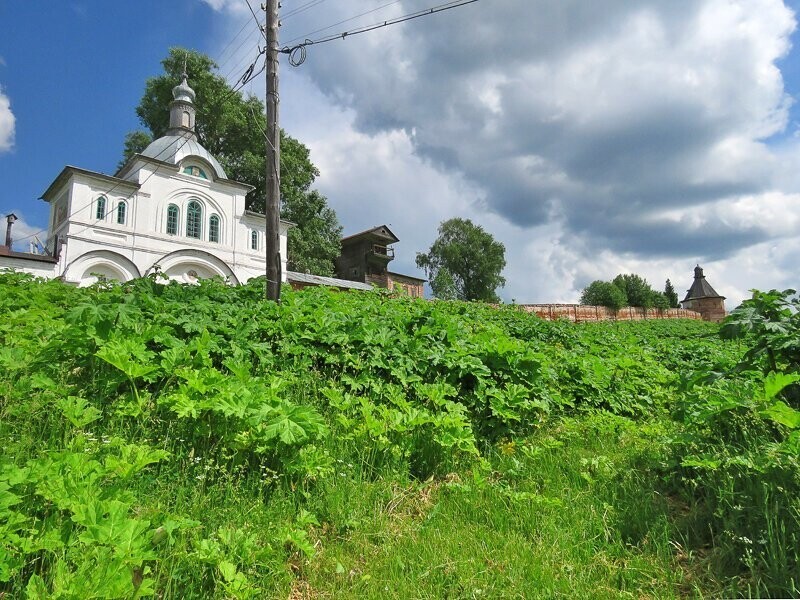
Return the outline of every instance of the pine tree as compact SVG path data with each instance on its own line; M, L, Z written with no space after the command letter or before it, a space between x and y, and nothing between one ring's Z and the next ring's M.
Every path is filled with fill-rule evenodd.
M671 283L670 279L667 279L665 284L664 295L668 300L670 308L679 308L678 296L674 289L673 285Z

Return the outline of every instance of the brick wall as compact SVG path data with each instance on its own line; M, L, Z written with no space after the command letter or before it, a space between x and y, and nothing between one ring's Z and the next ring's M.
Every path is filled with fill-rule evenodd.
M724 298L699 298L683 302L687 309L698 312L704 320L715 322L721 322L727 315L724 304Z
M591 306L571 304L524 304L516 306L527 312L532 313L546 320L566 319L575 322L582 322L616 320L620 321L658 319L688 319L701 320L701 314L692 310L680 309L659 309L655 308L647 309L639 307L623 307L616 312L612 309L600 306Z
M424 281L419 279L405 276L395 273L388 272L387 277L388 278L387 285L388 289L394 290L399 286L403 291L407 295L414 298L424 298Z

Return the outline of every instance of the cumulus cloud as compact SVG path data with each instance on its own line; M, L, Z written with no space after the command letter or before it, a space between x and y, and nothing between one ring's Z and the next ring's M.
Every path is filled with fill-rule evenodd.
M15 251L29 251L29 247L34 235L38 234L42 241L46 240L47 234L41 231L41 227L37 227L28 223L25 218L25 212L17 209L9 210L8 214L14 214L17 218L12 227L12 246ZM5 219L3 219L3 228L2 232L3 238L2 244L5 240L6 224Z
M284 126L310 145L323 174L320 183L349 231L386 221L401 222L409 228L408 246L423 251L431 242L440 219L465 215L486 226L507 245L507 300L575 300L581 287L593 279L608 278L625 269L643 273L658 287L669 276L678 289L689 285L694 261L703 261L712 284L741 299L758 282L780 286L792 272L781 266L798 257L793 237L800 214L800 146L794 138L779 144L771 139L787 129L791 104L777 61L788 53L796 16L780 0L566 1L530 0L526 2L481 2L398 26L309 49L308 61L297 71L284 70ZM357 0L321 4L285 21L281 34L286 41L365 11ZM425 0L402 0L379 12L381 20L427 7ZM750 251L775 262L758 269L743 257ZM235 10L229 0L202 0L220 10ZM335 30L376 21L374 13ZM408 240L398 231L404 250Z
M221 12L239 13L248 12L246 5L240 0L201 0L206 4L216 11ZM256 4L257 3L253 3L255 8Z
M13 147L15 132L15 117L11 109L10 100L3 92L0 86L0 152L8 151Z

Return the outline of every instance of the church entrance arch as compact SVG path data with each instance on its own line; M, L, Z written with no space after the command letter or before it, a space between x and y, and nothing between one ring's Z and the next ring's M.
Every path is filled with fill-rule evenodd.
M220 277L235 285L239 284L238 279L228 264L212 254L201 250L183 249L166 255L160 259L149 269L148 273L152 272L158 267L169 279L184 283L195 283L200 279L216 277Z
M127 258L115 252L106 250L94 250L80 256L68 265L65 270L63 276L64 281L71 283L77 283L79 287L85 287L93 284L101 279L114 280L122 282L126 282L141 276L139 271L135 264Z

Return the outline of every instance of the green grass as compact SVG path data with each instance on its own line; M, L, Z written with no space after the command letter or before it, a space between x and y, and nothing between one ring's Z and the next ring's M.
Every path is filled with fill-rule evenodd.
M671 525L666 502L654 491L652 478L631 471L637 452L646 451L646 442L633 424L610 417L599 416L554 424L521 444L508 444L491 459L491 469L477 477L451 475L440 481L423 482L399 488L389 497L359 496L357 488L346 494L334 494L337 506L330 532L322 537L325 550L305 575L310 589L337 597L397 598L550 597L676 597L695 588L689 572L677 565L671 539L676 533ZM336 521L351 514L363 514L367 520L358 530L342 533ZM609 435L609 420L626 428L626 432Z
M233 289L212 281L198 286L161 286L149 280L82 290L0 273L0 434L0 598L475 598L653 598L796 595L800 483L791 408L772 405L761 374L735 369L746 347L717 339L715 325L677 321L585 324L548 323L512 309L314 290L286 293L281 307L263 303L258 283Z

